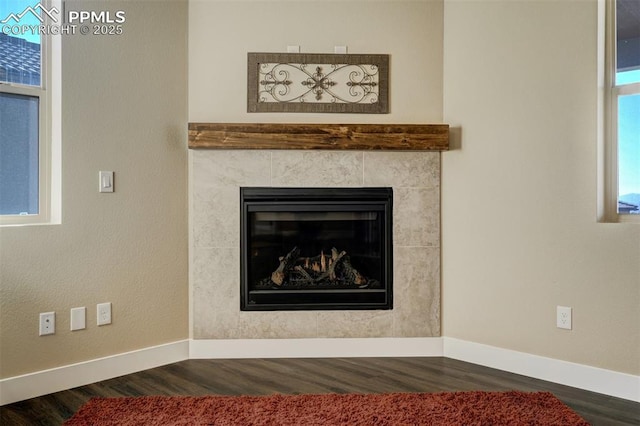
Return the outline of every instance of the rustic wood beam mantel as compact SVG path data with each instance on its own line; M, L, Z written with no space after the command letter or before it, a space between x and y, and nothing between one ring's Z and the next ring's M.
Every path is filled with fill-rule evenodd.
M280 149L291 150L368 150L445 151L449 149L449 126L445 124L326 124L216 123L189 123L189 148L196 149L263 149L276 150Z

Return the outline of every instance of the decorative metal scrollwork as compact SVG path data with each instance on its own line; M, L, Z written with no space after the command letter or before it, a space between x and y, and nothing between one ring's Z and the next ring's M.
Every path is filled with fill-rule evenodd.
M310 54L249 54L249 112L265 111L318 112L366 112L387 113L388 55L332 55ZM297 62L290 59L305 59ZM362 59L374 59L369 61L362 61ZM288 59L286 60L268 60L270 59Z
M378 67L373 64L358 65L350 64L313 64L310 68L309 64L279 63L262 63L260 67L260 83L259 102L304 102L359 103L365 102L374 103L378 101ZM308 71L312 67L314 72Z

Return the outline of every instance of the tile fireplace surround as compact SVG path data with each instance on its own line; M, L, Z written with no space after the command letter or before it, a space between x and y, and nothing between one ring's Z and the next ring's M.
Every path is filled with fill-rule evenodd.
M332 338L399 337L434 337L440 334L440 152L420 151L351 151L335 150L191 149L190 153L191 221L191 294L193 306L193 338L198 339ZM240 312L240 223L239 190L241 186L306 187L392 187L394 192L393 230L394 288L394 310L344 311L298 311Z

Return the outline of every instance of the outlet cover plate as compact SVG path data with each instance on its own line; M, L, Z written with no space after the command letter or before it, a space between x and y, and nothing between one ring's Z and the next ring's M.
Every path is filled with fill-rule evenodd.
M111 324L111 302L101 303L97 305L97 325L99 326Z
M557 306L557 328L572 330L572 308L563 306Z
M44 313L39 313L39 336L42 336L55 334L55 312L48 312Z

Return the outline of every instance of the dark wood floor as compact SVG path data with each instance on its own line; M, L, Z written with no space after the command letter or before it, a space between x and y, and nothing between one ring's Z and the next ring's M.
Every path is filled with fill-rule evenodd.
M59 425L92 397L138 396L145 395L253 395L317 393L336 393L431 392L476 390L499 391L511 390L532 391L550 391L593 425L640 425L640 404L529 378L446 358L338 358L334 359L257 359L235 360L189 360L5 406L0 408L0 425Z

